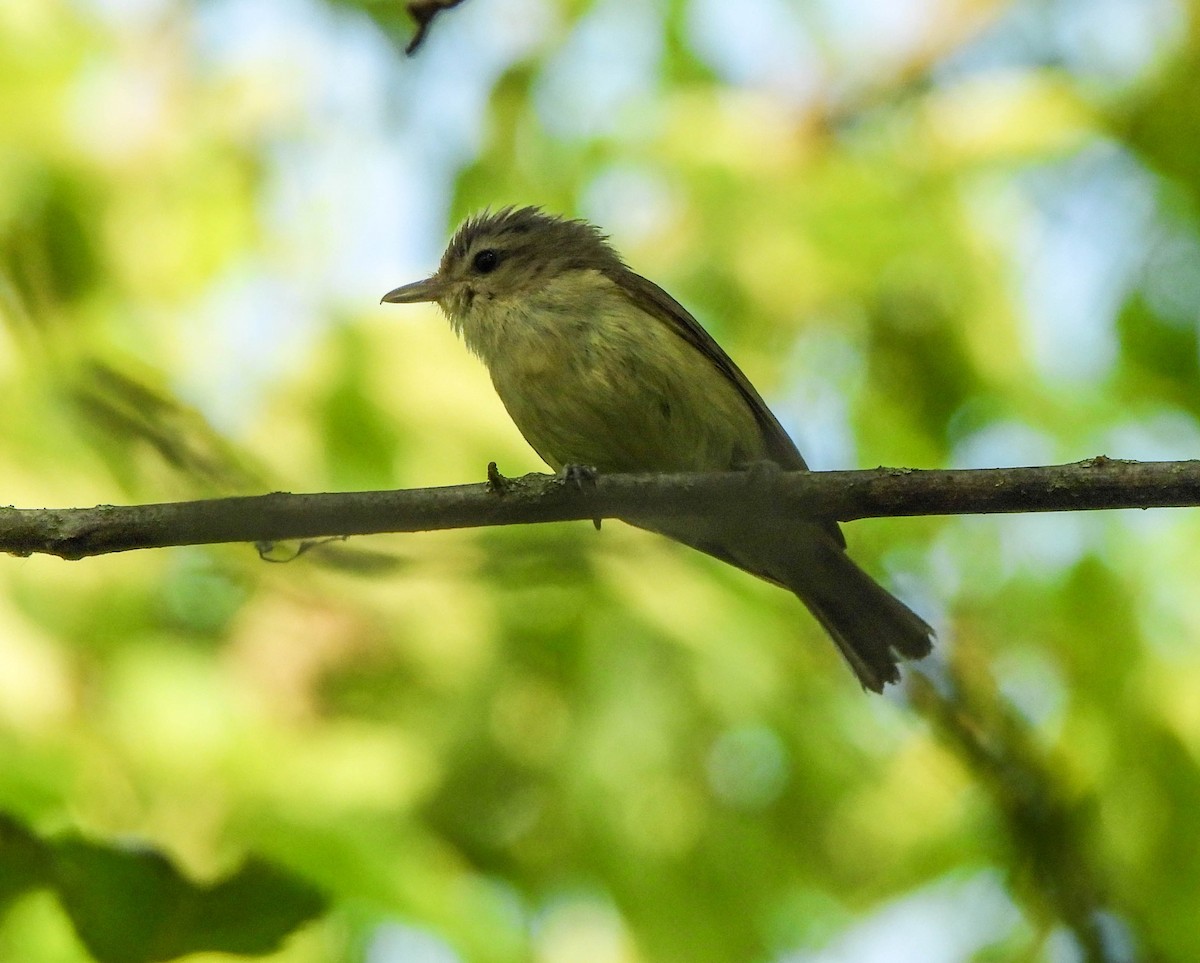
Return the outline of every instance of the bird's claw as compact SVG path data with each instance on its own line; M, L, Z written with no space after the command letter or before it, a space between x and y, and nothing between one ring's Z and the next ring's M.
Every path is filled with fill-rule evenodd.
M783 469L778 463L769 459L761 459L753 461L738 463L733 466L735 471L744 471L752 482L774 478L782 473Z
M564 482L573 483L578 490L583 490L585 484L593 489L599 476L599 470L592 466L581 464L567 464L561 469L559 476Z
M573 483L578 491L582 491L585 486L594 489L599 475L599 470L592 466L581 464L566 464L559 473L559 477L565 483ZM598 517L592 519L595 528L600 531L602 519Z

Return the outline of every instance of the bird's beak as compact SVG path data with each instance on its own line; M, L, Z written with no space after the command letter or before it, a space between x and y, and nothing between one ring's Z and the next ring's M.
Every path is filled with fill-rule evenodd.
M398 287L383 296L380 302L401 303L438 302L447 292L449 286L439 275L434 275L426 279Z

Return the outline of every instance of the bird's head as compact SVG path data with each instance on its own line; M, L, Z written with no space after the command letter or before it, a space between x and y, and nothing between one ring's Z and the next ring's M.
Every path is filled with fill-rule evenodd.
M587 222L548 215L533 206L481 213L462 223L444 252L437 272L426 279L398 287L382 297L384 303L437 302L455 325L460 326L471 313L492 302L505 302L535 295L539 290L572 271L600 270L607 273L626 269L599 229Z

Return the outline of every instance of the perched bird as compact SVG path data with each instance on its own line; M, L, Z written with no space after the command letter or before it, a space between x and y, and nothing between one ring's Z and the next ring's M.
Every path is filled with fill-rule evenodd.
M591 466L602 473L727 471L769 461L785 470L806 470L803 458L751 383L715 341L681 305L657 285L631 271L595 226L524 206L471 217L457 230L432 277L394 289L381 300L394 303L437 302L466 346L485 363L502 402L529 444L556 472L567 466ZM898 660L929 654L933 632L927 624L856 565L846 554L843 535L834 520L740 515L736 518L626 518L629 523L663 534L795 593L830 635L864 687L877 692L899 679Z

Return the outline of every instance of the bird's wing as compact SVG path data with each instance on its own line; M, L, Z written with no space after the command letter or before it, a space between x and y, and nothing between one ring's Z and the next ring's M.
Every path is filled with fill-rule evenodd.
M622 290L635 306L649 309L682 338L698 350L735 385L749 406L761 430L766 450L773 461L785 470L807 470L807 465L795 445L750 381L715 340L685 308L654 282L627 270L604 273ZM825 527L839 545L845 546L844 538L835 522L830 521Z

